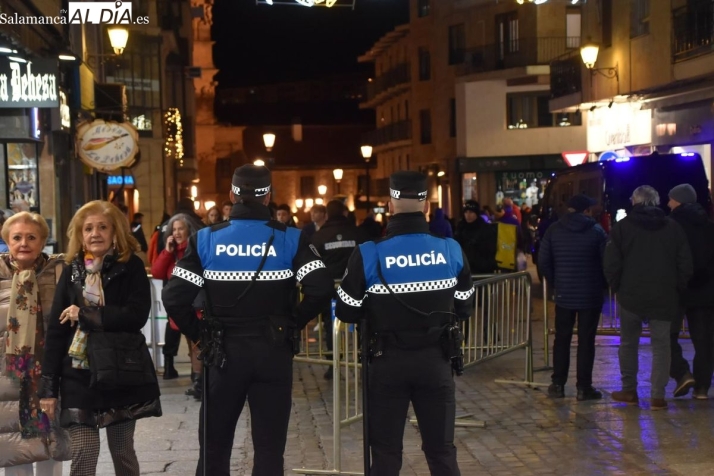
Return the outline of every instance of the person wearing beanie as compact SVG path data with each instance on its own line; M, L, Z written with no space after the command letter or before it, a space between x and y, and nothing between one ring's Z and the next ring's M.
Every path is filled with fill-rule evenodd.
M494 272L497 266L495 259L496 251L497 228L486 221L481 214L481 208L478 202L474 200L469 200L464 203L463 214L463 219L457 224L454 237L460 245L466 256L472 273L477 274L490 274Z
M456 317L460 320L467 320L473 308L474 291L468 261L455 240L430 235L426 217L429 207L426 176L414 171L400 171L390 175L390 195L389 210L392 215L384 239L364 243L354 250L337 293L336 316L344 322L357 323L366 320L370 336L384 352L375 354L370 361L368 388L370 445L363 450L372 456L372 474L397 475L402 465L403 431L410 401L420 423L424 451L431 475L458 476L457 450L454 445L455 393L453 371L460 372L457 358L452 368L451 356L444 352L439 344L450 321ZM460 347L459 338L451 342Z
M228 221L202 229L190 237L187 251L176 264L171 277L162 294L165 307L183 332L197 345L207 347L208 353L204 358L204 391L199 423L201 453L196 474L202 476L229 474L235 428L248 397L250 402L254 448L253 473L263 475L284 474L284 457L292 398L294 340L299 331L325 307L334 291L334 283L318 254L300 230L272 220L268 206L271 195L271 173L266 167L249 164L235 169L229 196L233 204ZM200 323L191 306L201 291L205 294L204 321L212 332L210 338L202 334ZM295 297L297 281L301 284L302 299L297 303ZM221 327L225 332L218 332L210 326Z
M714 371L714 225L708 216L705 209L698 203L695 189L688 183L678 185L670 190L668 206L671 210L670 217L683 228L691 251L694 268L693 274L682 296L683 311L673 320L670 335L671 358L670 375L676 382L674 397L686 396L693 387L693 399L708 399L708 392ZM692 374L689 364L683 355L679 340L684 315L686 315L689 333L695 351Z
M567 204L569 212L548 228L541 242L538 258L538 267L550 287L555 290L555 339L553 349L553 367L552 382L547 393L553 398L563 398L570 368L571 343L576 319L578 332L576 397L578 401L602 399L602 393L593 386L592 377L595 354L595 339L604 297L605 280L602 269L606 238L604 231L592 216L591 209L597 202L586 195L579 194L572 197Z

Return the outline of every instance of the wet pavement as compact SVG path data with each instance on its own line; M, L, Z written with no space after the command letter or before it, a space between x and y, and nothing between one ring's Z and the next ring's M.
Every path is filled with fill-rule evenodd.
M518 351L469 368L457 381L457 414L472 414L471 419L485 422L485 428L459 427L455 430L459 464L463 475L684 475L714 475L714 466L709 451L714 445L714 400L698 401L688 397L672 399L673 381L668 387L669 410L653 412L649 408L649 373L651 353L648 339L642 339L639 394L643 398L639 408L611 402L610 392L619 389L619 369L617 361L617 336L598 337L594 375L595 385L605 391L604 399L597 402L577 402L575 398L574 354L577 347L574 342L571 375L565 399L553 400L547 396L546 388L551 376L548 371L537 372L534 379L547 385L534 388L516 384L495 383L496 379L523 380L525 351ZM198 454L198 403L183 394L189 383L187 363L181 363L178 368L185 377L162 383L164 417L139 421L137 426L136 447L143 474L194 475ZM326 367L296 362L294 373L293 409L286 453L286 474L296 474L294 468L327 469L332 468L332 385L322 377ZM230 474L249 475L252 465L249 411L239 421L235 436ZM405 430L403 475L429 475L416 426L406 421ZM358 421L343 430L342 471L361 471L361 425ZM540 286L533 285L535 366L543 366L542 302L539 298ZM114 474L104 437L97 475ZM693 351L690 341L683 341L685 356L691 361ZM65 463L65 474L69 474L69 463Z

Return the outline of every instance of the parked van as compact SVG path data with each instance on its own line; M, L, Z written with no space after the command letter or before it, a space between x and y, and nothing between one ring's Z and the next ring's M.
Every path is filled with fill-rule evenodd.
M608 233L615 222L625 217L632 207L630 200L633 191L640 185L649 185L655 188L660 196L660 206L667 212L668 193L674 186L688 182L696 190L699 203L712 215L712 202L705 170L701 157L694 153L670 154L654 154L647 156L625 157L607 161L588 163L568 168L555 174L547 184L541 204L535 245L533 251L533 261L537 264L537 253L540 239L544 236L548 226L567 213L567 202L574 195L583 193L596 200L597 204L592 208L593 216Z

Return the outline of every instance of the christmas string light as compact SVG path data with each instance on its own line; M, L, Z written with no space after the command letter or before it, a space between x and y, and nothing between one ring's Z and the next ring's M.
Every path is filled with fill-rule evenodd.
M171 159L178 160L180 166L183 166L184 149L182 133L183 133L180 110L177 108L169 108L164 115L164 123L166 130L165 155Z

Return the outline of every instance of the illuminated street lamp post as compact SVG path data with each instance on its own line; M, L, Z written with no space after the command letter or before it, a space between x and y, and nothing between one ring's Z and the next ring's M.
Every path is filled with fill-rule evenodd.
M337 195L341 194L340 193L340 182L343 177L343 169L333 169L333 176L336 182L336 187Z
M361 148L361 154L365 161L366 179L366 207L369 214L370 208L370 183L369 164L372 154L373 149L371 145L362 145Z

